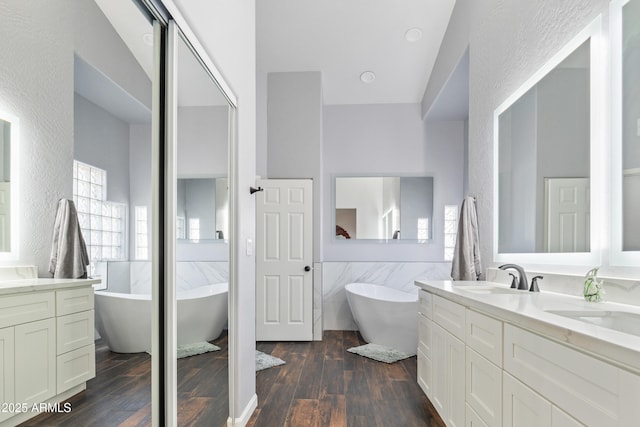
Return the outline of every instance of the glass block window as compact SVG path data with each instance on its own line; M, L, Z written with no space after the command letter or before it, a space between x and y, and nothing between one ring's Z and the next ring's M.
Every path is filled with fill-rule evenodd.
M90 275L95 274L95 261L116 260L124 260L126 255L125 245L126 205L112 202L106 201L106 192L107 178L106 171L74 160L73 175L73 196L78 212L78 218L91 262L90 267Z
M444 212L444 260L447 261L453 260L453 255L454 255L458 224L458 205L445 205Z
M417 223L417 239L423 241L429 239L429 218L418 218Z
M178 216L176 219L176 226L177 230L176 231L177 239L186 239L185 222L185 218L183 217Z
M140 260L149 260L148 225L147 206L135 206L135 259Z
M189 239L193 241L199 241L200 237L200 222L199 218L190 218L189 221Z

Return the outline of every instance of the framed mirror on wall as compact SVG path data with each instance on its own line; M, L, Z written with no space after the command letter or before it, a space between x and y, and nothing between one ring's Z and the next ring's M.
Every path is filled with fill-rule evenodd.
M602 144L603 80L601 42L599 36L601 25L599 17L567 44L502 104L494 112L494 261L545 264L591 264L599 260L599 225L603 218L600 186L603 176L602 167L594 160L601 157Z
M610 37L611 41L612 69L611 76L612 84L611 126L612 130L612 177L611 242L610 261L611 265L636 266L640 263L640 184L640 83L637 77L640 73L640 6L640 0L616 0L611 3Z
M433 239L433 177L369 176L365 177L336 177L334 183L335 229L335 240L362 240L392 241L397 240L423 243Z

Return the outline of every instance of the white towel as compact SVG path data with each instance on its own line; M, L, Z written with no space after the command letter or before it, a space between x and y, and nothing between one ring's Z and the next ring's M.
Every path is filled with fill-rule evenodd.
M479 241L478 222L474 197L468 197L462 202L456 242L453 259L451 275L454 280L479 280L482 274L480 256Z
M79 224L76 209L73 201L65 199L61 199L58 204L53 233L52 249L50 260L49 272L52 273L54 278L87 278L87 267L89 260L86 247Z

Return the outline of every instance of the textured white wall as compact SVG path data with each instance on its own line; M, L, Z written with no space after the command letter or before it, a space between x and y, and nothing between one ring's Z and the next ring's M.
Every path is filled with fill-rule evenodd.
M7 0L0 3L0 48L3 59L0 68L0 110L9 112L20 120L20 140L17 145L21 161L19 197L21 218L19 234L20 244L19 264L32 264L37 266L39 275L47 274L51 237L57 201L63 197L70 198L72 194L73 124L73 2L69 0L54 2L43 2L31 0Z
M133 73L132 69L141 70L132 58L126 58L121 54L124 44L120 38L113 38L114 32L93 1L64 0L45 3L33 0L7 0L0 3L0 49L3 53L2 67L0 67L0 109L17 116L20 121L20 140L18 144L21 161L19 199L21 216L19 264L36 264L39 276L47 276L52 230L56 205L59 198L72 198L72 169L74 149L74 92L73 71L74 51L79 54L121 86L133 93L144 102L150 98L150 83L144 74Z

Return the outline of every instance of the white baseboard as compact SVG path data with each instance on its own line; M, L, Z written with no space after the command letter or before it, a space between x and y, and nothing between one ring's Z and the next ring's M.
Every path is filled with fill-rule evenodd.
M258 399L256 394L254 394L245 408L242 413L240 417L233 419L230 417L228 418L227 425L229 427L242 427L246 426L250 419L253 413L257 407Z

